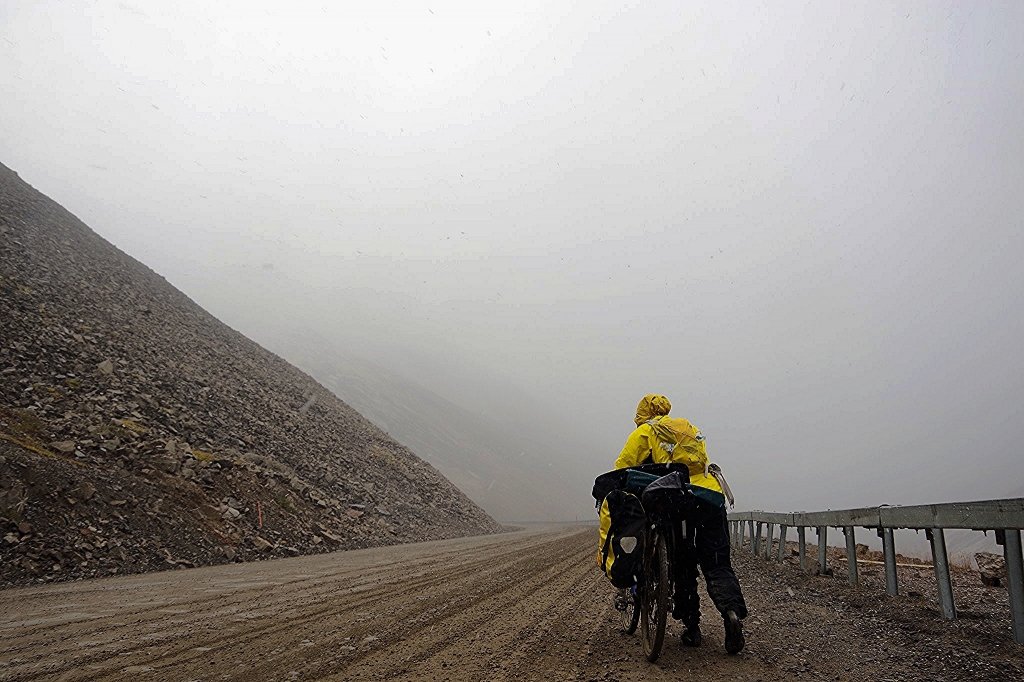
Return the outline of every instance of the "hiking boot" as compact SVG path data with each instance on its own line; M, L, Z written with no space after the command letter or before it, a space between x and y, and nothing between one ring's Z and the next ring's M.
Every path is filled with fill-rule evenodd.
M695 647L701 646L702 642L702 634L698 626L694 625L686 628L681 635L681 641L684 646Z
M728 654L737 654L743 649L745 644L741 622L735 612L730 610L723 615L724 619L725 635L725 647Z
M627 608L632 599L629 588L621 588L616 591L614 598L614 606L617 611L626 611Z

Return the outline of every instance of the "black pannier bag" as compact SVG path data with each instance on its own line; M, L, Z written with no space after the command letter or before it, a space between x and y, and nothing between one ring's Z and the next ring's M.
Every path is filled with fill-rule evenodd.
M678 519L684 517L694 498L688 478L679 471L675 471L659 478L646 486L642 494L642 503L644 508L653 515L671 519Z
M614 470L600 475L595 479L592 494L595 499L595 506L600 506L609 492L613 490L623 490L639 495L647 485L655 480L670 473L677 472L689 482L689 474L687 466L681 463L651 463L632 467ZM650 474L650 477L643 477L639 474Z
M641 570L644 545L644 532L648 519L638 495L666 474L677 473L677 480L684 479L688 481L688 470L685 464L670 463L660 464L653 463L608 472L597 477L594 484L593 493L598 505L601 520L597 561L600 568L617 588L629 587L636 583L637 577Z
M600 529L600 545L597 558L599 566L616 588L625 588L636 584L641 569L644 546L644 532L647 521L646 515L639 499L633 494L620 490L613 490L605 496L600 509L601 524Z

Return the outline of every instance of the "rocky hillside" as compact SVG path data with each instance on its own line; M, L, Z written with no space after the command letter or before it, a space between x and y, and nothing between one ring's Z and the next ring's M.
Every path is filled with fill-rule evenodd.
M503 424L462 408L421 386L387 370L339 352L328 352L332 342L323 339L313 340L291 335L268 343L381 428L410 447L434 466L495 518L508 523L566 521L596 518L591 491L594 477L602 470L584 470L552 446L527 438Z
M594 477L610 468L633 425L631 409L623 419L621 435L609 443L568 415L555 404L542 404L492 367L476 365L459 351L444 360L435 355L438 340L426 337L420 347L410 347L411 340L391 336L369 354L360 338L366 335L368 309L389 305L371 292L359 292L360 303L336 289L318 289L270 267L237 267L225 272L202 270L193 273L189 286L203 293L203 302L213 314L303 370L374 423L430 463L498 521L509 523L563 521L596 518L591 491ZM334 310L360 321L343 327Z
M155 273L109 244L75 217L0 166L0 586L353 548L501 531L501 527L428 464L388 436L308 376L214 318Z

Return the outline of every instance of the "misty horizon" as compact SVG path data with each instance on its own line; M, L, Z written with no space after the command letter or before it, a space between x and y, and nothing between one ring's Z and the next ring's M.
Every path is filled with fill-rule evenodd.
M830 4L685 7L659 2L628 11L610 3L486 7L456 3L395 3L364 8L294 2L287 11L275 5L46 2L0 8L1 162L224 321L294 363L283 329L330 340L329 352L381 366L465 409L554 448L552 466L577 478L610 468L631 429L636 402L646 393L664 393L708 438L708 454L724 468L742 509L788 511L1024 496L1024 470L1015 431L1024 418L1024 367L1016 357L1024 339L1024 195L1023 7L1017 4L891 6Z

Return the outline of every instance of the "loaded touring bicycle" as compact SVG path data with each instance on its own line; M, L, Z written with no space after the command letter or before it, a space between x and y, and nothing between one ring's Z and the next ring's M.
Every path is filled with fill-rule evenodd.
M618 591L615 600L623 632L631 634L640 628L645 656L652 662L657 660L663 647L668 615L671 610L674 588L672 559L676 554L677 544L686 541L685 507L689 496L687 467L683 464L647 464L608 472L595 479L593 491L601 516L601 544L598 556L599 564Z

